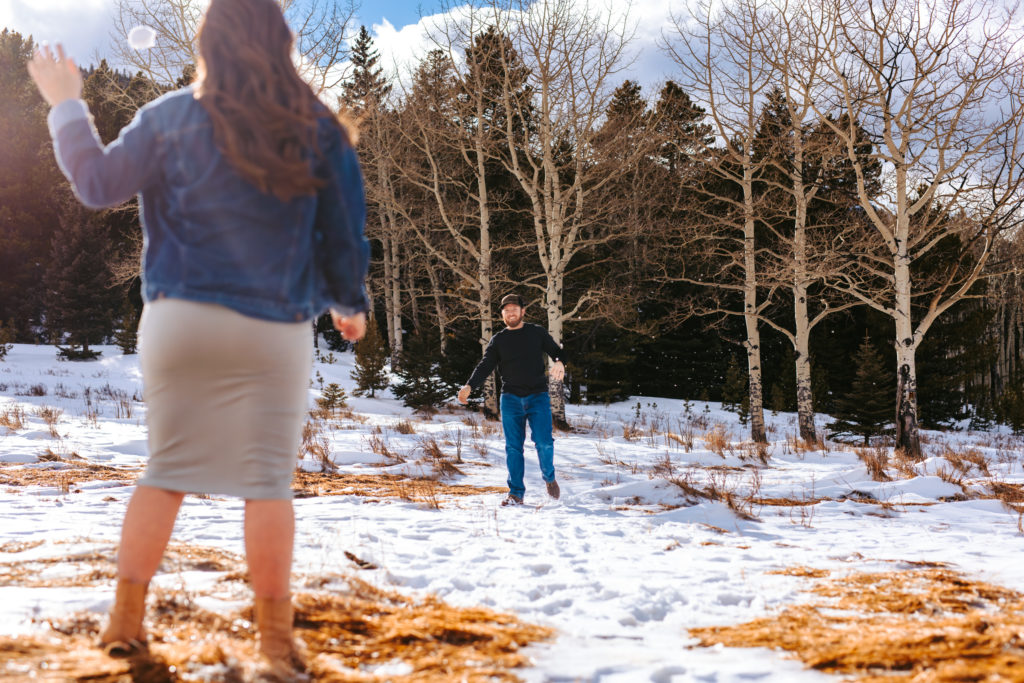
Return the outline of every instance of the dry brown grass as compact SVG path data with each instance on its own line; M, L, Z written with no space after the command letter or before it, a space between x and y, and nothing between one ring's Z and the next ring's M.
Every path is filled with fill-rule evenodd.
M988 482L989 488L996 499L1000 500L1007 509L1020 515L1018 522L1018 526L1021 532L1024 533L1024 485L1016 483L995 480Z
M740 481L730 477L730 472L708 468L703 481L698 482L695 471L687 470L676 476L665 477L668 481L679 488L692 504L704 499L725 503L740 519L751 520L757 519L753 513L754 501L758 499L761 483L761 476L759 470L753 470L745 492Z
M902 571L856 574L824 581L811 590L824 601L792 607L771 616L734 626L693 629L689 632L700 640L700 646L764 647L785 649L810 667L829 673L855 677L851 680L875 683L905 681L936 683L972 681L1023 681L1024 671L1024 594L994 585L969 580L943 567ZM822 570L795 568L791 575L817 578L829 575Z
M972 469L976 469L981 476L990 477L991 473L989 469L990 460L975 448L962 447L958 449L952 447L947 444L943 444L938 453L940 457L944 458L964 476L968 476Z
M418 600L380 589L354 578L324 576L310 580L331 588L296 594L296 635L307 650L313 680L326 682L377 681L381 678L363 669L389 662L400 662L412 669L408 675L388 675L387 680L397 683L460 681L518 681L513 671L529 663L521 651L522 647L551 637L551 629L521 622L513 616L479 608L454 608L433 597ZM251 663L256 659L251 607L226 616L199 608L195 595L176 590L154 590L146 616L151 646L149 655L118 661L104 656L94 645L101 623L95 614L79 614L46 623L50 631L38 636L0 637L0 679L17 679L46 670L46 680L160 683L201 680L200 667L220 665L219 681L251 681ZM211 549L191 548L195 562L203 562L205 570L226 571L240 564L239 558ZM237 571L223 580L240 584L245 578ZM95 563L95 557L82 557L87 569ZM75 562L76 558L59 558L63 562ZM108 557L105 568L114 569Z
M727 450L731 450L731 440L732 436L726 426L720 423L716 423L712 428L703 435L706 448L719 456L724 458Z
M379 435L375 434L371 434L368 438L368 444L372 452L383 457L389 461L400 463L406 462L406 458L400 453L391 450L386 440Z
M14 432L24 428L25 414L24 409L16 405L0 412L0 426L4 427L11 432Z
M42 540L34 540L36 541L10 542L0 544L0 553L19 553L42 545L46 542Z
M888 448L881 446L876 447L870 447L854 448L854 452L863 463L869 474L873 480L882 482L891 481L891 478L887 472L887 468L889 463Z
M410 501L429 503L436 508L439 499L499 493L507 491L504 487L447 484L428 478L416 478L390 474L355 474L295 471L292 487L298 497L351 495L364 496L371 500L394 498ZM16 487L35 486L55 486L66 492L74 491L77 483L98 480L133 483L143 470L136 468L118 468L93 464L82 461L61 461L62 466L54 468L38 468L9 465L0 467L0 485Z
M800 566L795 566L782 569L765 572L770 575L780 575L801 577L810 578L823 578L830 575L829 570Z
M507 492L505 487L487 487L447 484L430 479L418 479L389 474L361 474L296 472L293 482L293 489L299 497L350 495L363 496L372 499L394 498L417 502L433 503L439 497L460 497Z
M41 468L12 465L0 466L0 485L20 487L29 486L56 486L73 490L75 483L100 480L107 481L134 482L143 470L139 468L123 468L92 464L79 459L70 461L51 452L51 456L40 455L40 459L61 463L64 466Z

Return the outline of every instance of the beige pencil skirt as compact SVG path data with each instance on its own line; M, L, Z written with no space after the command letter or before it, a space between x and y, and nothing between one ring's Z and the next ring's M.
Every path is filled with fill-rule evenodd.
M139 349L147 414L149 463L138 484L183 492L227 495L250 499L291 499L290 488L306 412L312 353L309 323L278 323L248 317L219 305L165 298L146 304L139 327Z

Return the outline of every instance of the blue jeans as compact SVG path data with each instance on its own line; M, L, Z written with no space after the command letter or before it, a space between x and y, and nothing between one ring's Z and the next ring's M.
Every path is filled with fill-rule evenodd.
M546 483L554 480L552 421L550 399L548 392L542 392L522 397L505 393L501 395L500 406L506 446L506 461L509 474L507 482L511 495L522 498L525 492L524 478L524 447L526 423L529 422L532 439L536 448L542 476Z

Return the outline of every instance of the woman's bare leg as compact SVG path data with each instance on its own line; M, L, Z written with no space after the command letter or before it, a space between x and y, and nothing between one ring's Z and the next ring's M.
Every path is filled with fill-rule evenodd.
M247 500L245 506L245 545L252 587L256 598L281 599L290 596L290 583L294 536L294 514L291 500L276 499L272 500Z
M123 523L120 549L118 553L118 572L121 579L139 583L147 583L155 573L161 561L172 532L174 523L185 493L146 486L138 486L129 503Z

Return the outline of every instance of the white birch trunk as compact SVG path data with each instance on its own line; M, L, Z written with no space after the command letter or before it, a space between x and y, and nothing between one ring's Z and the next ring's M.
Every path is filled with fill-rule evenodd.
M392 371L398 367L395 351L394 308L394 303L391 293L391 284L393 277L393 269L391 245L391 238L387 237L385 218L381 216L382 230L382 249L384 276L383 291L388 344L391 350L391 365Z
M764 419L760 337L758 323L757 298L757 275L755 253L755 224L753 207L752 176L751 165L747 163L744 169L743 188L745 209L743 254L744 270L744 305L743 314L746 331L745 347L747 354L749 386L750 432L751 440L758 443L767 443L767 439Z
M392 343L392 369L399 367L403 346L403 337L401 309L401 278L400 257L398 240L393 237L389 240L391 251L391 272L389 293L390 299L389 311L391 320L389 327L393 334Z
M560 267L554 275L548 278L547 289L545 297L548 331L554 341L560 346L562 345L563 328L564 320L562 311L563 285L564 276ZM548 375L548 389L551 402L553 423L564 428L568 426L564 394L564 381L556 381ZM550 366L550 358L548 362Z
M440 353L442 357L447 357L447 328L448 324L446 311L444 305L439 280L437 275L437 271L432 264L428 263L427 268L428 277L430 282L438 328Z
M897 361L897 383L895 448L903 451L908 457L919 458L921 454L917 407L917 387L915 359L919 338L915 333L911 313L911 259L908 252L909 219L904 210L897 214L897 223L895 231L894 278L894 302L895 342ZM901 205L905 200L902 184L897 191Z
M793 251L794 261L793 265L794 329L794 346L798 423L799 437L808 443L817 441L814 419L812 382L809 350L810 322L808 312L807 289L808 278L807 249L806 241L807 199L802 178L802 152L798 141L796 152L796 172L794 176L795 219Z

